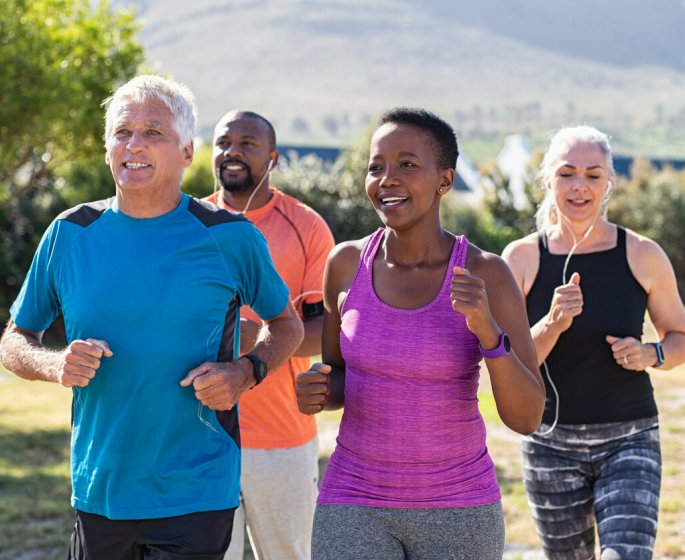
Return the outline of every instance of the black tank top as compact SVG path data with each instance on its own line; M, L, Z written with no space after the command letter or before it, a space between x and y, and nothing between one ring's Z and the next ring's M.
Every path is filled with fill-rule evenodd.
M626 255L626 233L623 228L617 227L617 246L608 250L571 256L567 271L567 281L575 271L579 273L584 302L582 313L575 318L570 328L562 333L546 361L552 379L559 393L559 423L570 424L602 423L633 420L655 416L657 410L648 373L626 370L615 362L609 345L605 340L606 335L641 339L647 300L647 295L630 270ZM546 238L542 233L539 237L539 271L527 298L527 309L530 326L534 325L549 311L554 289L562 283L562 273L566 255L555 255L548 251ZM556 397L542 369L547 391L547 398L543 421L549 425L554 421Z

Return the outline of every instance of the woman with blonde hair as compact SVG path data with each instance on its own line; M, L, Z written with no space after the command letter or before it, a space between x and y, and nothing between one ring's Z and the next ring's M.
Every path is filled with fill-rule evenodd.
M657 409L647 368L669 369L685 361L685 316L672 265L658 243L608 221L605 210L615 180L610 143L607 135L589 126L561 128L551 140L537 179L546 192L537 214L538 231L509 245L503 253L524 295L533 339L546 382L547 398L541 427L523 442L524 479L529 502L546 555L553 559L595 559L595 530L599 536L602 559L651 559L656 534L661 468ZM658 342L642 343L644 315L647 310L658 335Z

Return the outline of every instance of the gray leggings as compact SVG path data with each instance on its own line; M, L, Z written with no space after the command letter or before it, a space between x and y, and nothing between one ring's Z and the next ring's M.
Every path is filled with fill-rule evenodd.
M546 557L555 560L587 560L595 558L595 526L599 537L602 559L651 560L656 533L661 469L660 445L656 417L629 422L585 425L560 425L548 436L533 435L523 441L524 479L529 502Z
M489 505L463 508L410 509L381 508L346 505L318 505L314 517L312 548L312 560L501 560L504 546L504 523L501 502Z

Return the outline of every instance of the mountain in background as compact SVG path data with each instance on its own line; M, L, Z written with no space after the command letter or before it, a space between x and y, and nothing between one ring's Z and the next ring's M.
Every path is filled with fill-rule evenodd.
M463 137L484 138L519 132L537 137L564 124L589 123L610 132L626 151L685 157L685 4L684 0L425 0L203 0L187 1L114 0L113 5L134 7L144 26L140 34L152 70L169 75L187 84L197 96L200 111L199 134L209 139L213 124L227 109L239 107L260 111L273 121L282 143L342 145L359 137L372 118L387 107L398 105L424 106L449 120Z

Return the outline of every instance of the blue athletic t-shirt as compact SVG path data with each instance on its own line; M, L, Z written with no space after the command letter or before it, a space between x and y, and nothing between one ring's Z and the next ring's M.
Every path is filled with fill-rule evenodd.
M60 215L45 232L20 293L10 310L14 321L20 328L37 332L45 330L62 311L68 340L95 338L107 341L114 356L101 359L101 365L87 388L74 388L72 431L72 505L80 510L114 519L150 519L235 507L239 504L240 446L236 410L215 412L201 405L190 388L178 385L188 371L206 361L232 361L239 351L239 306L248 304L264 321L278 316L285 308L290 294L273 266L263 235L245 218L184 195L177 209L156 218L134 219L118 210L115 199L81 205Z

